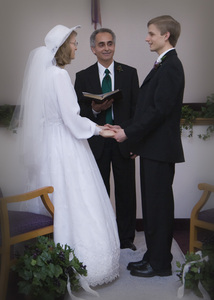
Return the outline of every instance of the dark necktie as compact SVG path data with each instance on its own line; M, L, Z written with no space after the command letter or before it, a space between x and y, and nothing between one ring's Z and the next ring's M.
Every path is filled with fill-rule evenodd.
M112 91L112 87L111 78L109 74L110 72L107 68L105 71L106 76L105 74L105 77L103 78L102 85L102 92L104 93ZM111 107L106 110L106 123L111 124L113 124L112 115L112 107Z
M161 62L155 61L153 68L156 69L157 69L160 63Z

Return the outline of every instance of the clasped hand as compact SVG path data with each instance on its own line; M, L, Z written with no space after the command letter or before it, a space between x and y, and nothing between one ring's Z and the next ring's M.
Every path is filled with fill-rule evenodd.
M122 142L126 140L127 138L123 129L118 125L113 125L107 124L103 126L102 125L102 130L100 131L100 135L104 137L110 137L114 138L117 142Z
M127 137L123 129L118 125L113 125L107 124L103 126L99 126L102 130L98 133L102 136L107 138L108 137L114 138L117 142L122 142L126 140L127 138ZM132 159L134 159L138 156L130 151L130 158Z

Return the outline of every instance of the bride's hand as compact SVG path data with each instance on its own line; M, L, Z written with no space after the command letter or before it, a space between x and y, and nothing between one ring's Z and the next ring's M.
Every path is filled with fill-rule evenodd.
M110 130L107 128L103 129L99 132L99 135L103 136L101 137L109 138L113 138L115 134L116 133L112 130Z
M105 126L97 125L100 129L104 131L105 130L109 130L109 128Z
M114 131L116 132L119 128L120 129L122 128L118 125L115 125L105 124L104 127Z

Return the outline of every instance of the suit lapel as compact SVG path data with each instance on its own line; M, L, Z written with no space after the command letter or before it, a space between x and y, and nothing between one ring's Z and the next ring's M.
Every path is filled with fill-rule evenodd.
M121 70L120 72L119 69L120 68L123 68L121 66L119 63L115 62L114 63L114 78L115 82L114 89L117 90L115 89L121 88L122 84L122 78L121 74L122 76L121 72L122 74L122 69Z
M102 89L100 83L98 67L98 65L96 62L90 69L89 78L90 84L93 88L93 89L97 90L99 86L100 92L97 93L102 93ZM117 89L121 87L122 85L123 78L122 73L118 68L121 68L121 64L114 62L114 89Z
M97 93L101 94L102 92L101 84L100 83L98 67L97 63L96 63L91 67L90 72L89 81L90 85L92 88L92 90L98 91Z
M145 80L144 80L142 85L143 85L150 80L157 71L157 69L153 68L150 72L146 77ZM167 52L165 56L166 56L161 64L164 64L168 57L172 56L173 55L177 55L176 50L172 49L174 50L169 50L171 51Z
M142 84L143 85L151 79L156 72L157 71L153 68L148 75L147 75Z

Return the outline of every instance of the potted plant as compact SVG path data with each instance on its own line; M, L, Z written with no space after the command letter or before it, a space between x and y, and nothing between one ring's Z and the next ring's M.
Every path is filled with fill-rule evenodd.
M53 240L51 240L44 236L42 236L37 238L36 242L25 246L23 255L18 257L16 263L12 266L12 270L18 274L18 282L19 292L25 295L29 295L31 299L49 300L58 299L66 294L68 281L70 284L71 291L76 291L80 288L79 281L79 275L86 276L87 274L86 266L81 263L75 255L73 250L66 244L63 248L59 243L55 244Z
M8 127L10 124L11 119L14 111L15 109L15 105L3 104L5 105L0 105L0 127Z
M203 298L203 291L208 294L211 300L214 300L214 287L213 283L214 275L214 242L213 237L208 240L204 242L202 250L195 253L191 253L187 252L185 256L185 262L181 263L177 261L176 264L179 269L177 270L178 274L177 274L182 284L178 291L178 298L182 298L184 293L184 289L188 289L193 291L196 296Z
M193 135L193 125L208 125L207 129L206 127L206 132L203 134L198 135L199 138L205 140L209 138L213 134L214 130L214 94L209 95L207 99L206 103L200 104L193 103L192 105L190 104L185 104L182 106L181 127L181 132L182 130L183 129L188 130L189 134L188 133L188 137L192 137Z

